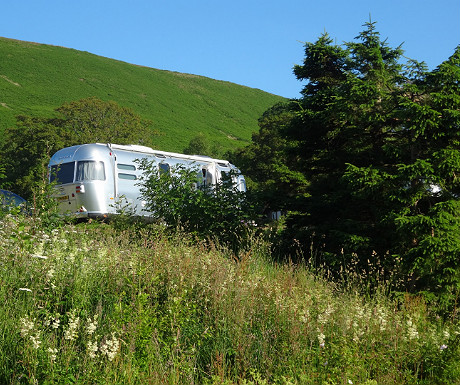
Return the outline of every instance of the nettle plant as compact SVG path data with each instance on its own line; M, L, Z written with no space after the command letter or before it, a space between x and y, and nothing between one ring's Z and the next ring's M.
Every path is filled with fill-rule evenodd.
M199 169L182 165L177 165L171 168L169 172L163 172L154 161L143 159L138 161L139 167L143 172L140 189L142 198L146 203L145 208L155 220L161 221L168 227L174 229L180 229L203 238L216 240L237 249L248 239L254 227L256 210L245 192L239 191L233 181L234 174L230 173L215 184L203 184Z

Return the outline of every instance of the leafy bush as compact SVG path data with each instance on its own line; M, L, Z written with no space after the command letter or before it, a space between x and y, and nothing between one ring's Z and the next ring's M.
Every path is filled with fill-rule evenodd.
M198 169L177 165L168 172L161 172L156 163L144 159L139 161L140 167L144 172L141 184L141 194L146 203L146 208L156 220L163 221L169 227L173 229L180 229L203 238L214 239L231 246L235 249L241 247L248 238L254 223L255 211L245 193L238 190L233 181L234 174L228 175L215 185L210 186L202 184L198 179Z

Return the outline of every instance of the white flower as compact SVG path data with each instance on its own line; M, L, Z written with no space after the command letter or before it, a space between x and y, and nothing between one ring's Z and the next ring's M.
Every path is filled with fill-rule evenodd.
M440 347L441 352L442 351L446 349L447 349L448 346L444 344L443 343Z
M325 335L321 332L320 334L319 332L317 339L318 337L318 340L320 347L324 347L325 345Z
M116 355L118 351L119 347L119 342L114 333L112 333L112 339L107 339L105 343L105 344L102 345L100 349L102 354L107 356L110 362L111 361L112 361Z
M21 325L22 323L21 332L21 336L23 337L27 337L33 329L34 327L34 321L31 321L27 316L25 317L20 319Z
M52 320L51 327L54 329L58 329L60 325L60 319L57 317Z
M80 318L79 317L75 315L75 308L70 314L68 327L64 334L64 338L71 341L75 340L77 337L77 330L80 322Z
M41 343L40 336L40 332L38 332L34 335L30 335L30 340L32 341L33 347L34 349L38 349L40 347Z
M300 316L300 321L303 323L308 323L309 321L309 314L307 309L307 312L304 314Z
M348 382L348 384L352 385L353 384L352 380L349 379Z
M88 324L86 328L86 331L88 335L91 335L96 331L98 323L97 320L98 315L95 315L92 321L89 317L87 320Z
M50 358L51 362L55 362L56 358L57 358L57 354L58 350L56 349L54 349L50 347L47 351L50 353Z
M407 330L408 337L410 340L414 339L418 339L419 335L419 334L411 319L409 319L408 321L407 319L408 332Z
M318 318L318 322L323 325L327 322L334 310L332 306L330 305L328 305L326 309L323 313L319 314Z
M90 358L94 358L97 356L98 346L96 341L89 341L87 345L87 348L88 354Z
M55 271L52 267L50 270L49 269L46 275L47 278L50 279L54 277Z

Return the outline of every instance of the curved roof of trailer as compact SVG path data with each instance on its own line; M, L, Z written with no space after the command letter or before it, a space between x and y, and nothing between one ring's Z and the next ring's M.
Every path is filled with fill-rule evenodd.
M229 163L227 160L217 159L202 155L190 155L178 153L156 150L146 146L136 145L126 145L108 144L112 149L116 150L120 150L132 152L142 153L156 156L160 158L167 157L180 159L197 161L206 162L214 161L215 162L227 164Z
M109 155L109 149L107 145L91 144L83 144L81 145L77 145L65 148L58 151L51 157L49 164L54 165L83 159L87 160L96 159L100 159Z
M221 159L217 159L201 155L190 155L156 150L146 146L136 145L125 145L96 143L92 143L90 144L85 144L77 145L65 148L58 151L50 158L50 166L72 161L82 159L100 159L109 155L109 150L116 154L117 151L123 151L154 156L160 159L170 158L176 160L184 160L207 163L211 162L215 162L221 167L235 168L229 161Z

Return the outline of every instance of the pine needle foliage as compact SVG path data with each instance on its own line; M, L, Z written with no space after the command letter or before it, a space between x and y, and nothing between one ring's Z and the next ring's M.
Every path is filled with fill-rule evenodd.
M455 309L460 286L460 220L459 201L460 141L460 45L451 57L430 72L424 64L410 59L404 64L402 47L392 48L381 38L374 22L369 22L354 41L337 46L326 33L313 43L305 44L305 61L293 69L296 77L307 82L302 91L302 98L284 105L283 117L288 111L292 116L281 126L271 125L286 144L281 147L280 157L292 174L300 173L306 182L300 186L293 185L291 195L296 199L282 199L288 212L286 238L293 240L315 259L318 265L325 264L338 272L346 270L358 260L356 268L365 272L370 261L382 267L393 280L393 290L430 293L426 297L435 298L443 309ZM246 151L250 154L263 142L255 135L257 142ZM272 185L274 190L284 197L282 183ZM258 176L248 167L249 176Z

